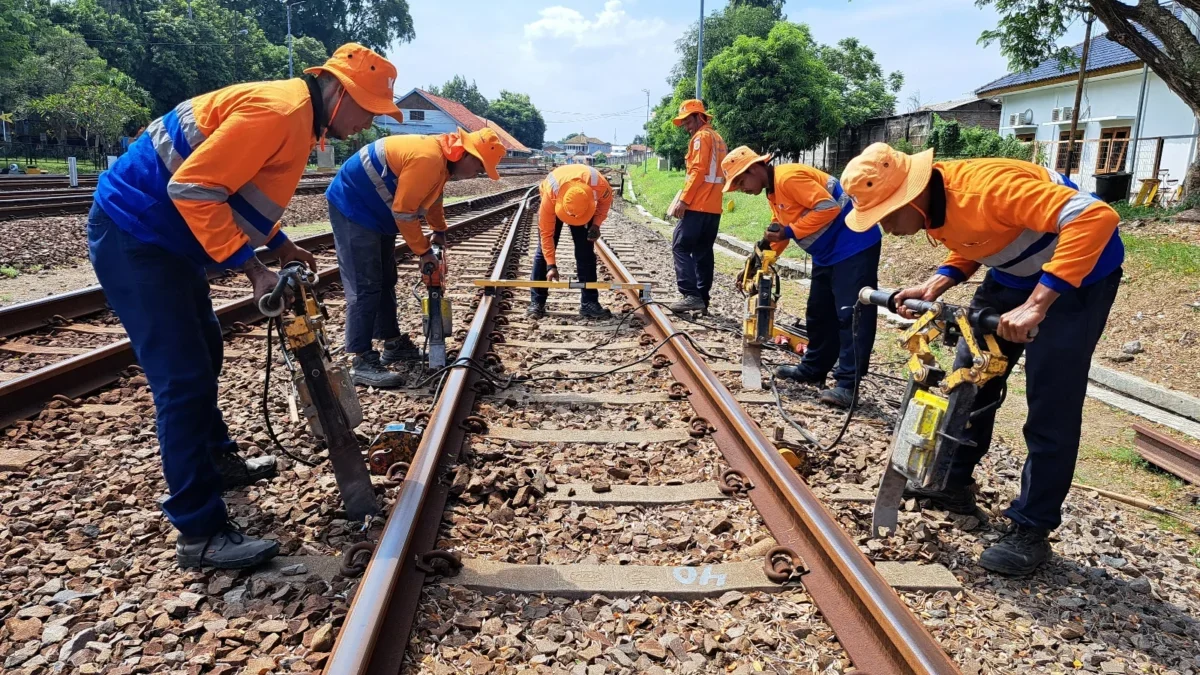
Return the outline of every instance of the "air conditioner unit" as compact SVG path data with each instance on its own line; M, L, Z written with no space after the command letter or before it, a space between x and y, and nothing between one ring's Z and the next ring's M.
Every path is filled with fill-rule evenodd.
M1059 122L1061 119L1061 110L1063 109L1057 108L1052 108L1051 113L1051 122Z
M1032 110L1028 110L1018 115L1018 123L1022 125L1029 125L1033 124L1033 115Z
M1070 120L1073 116L1074 111L1073 107L1067 106L1062 108L1062 114L1061 118L1064 122Z
M1009 117L1009 127L1015 127L1017 124L1018 115L1016 113L1012 113Z

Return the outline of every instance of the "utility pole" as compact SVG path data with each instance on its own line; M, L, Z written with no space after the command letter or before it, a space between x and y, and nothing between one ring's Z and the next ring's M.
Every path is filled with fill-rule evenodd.
M646 123L644 129L644 145L648 147L649 126L650 116L650 92L647 88L643 90L647 97L646 112ZM648 174L648 161L649 153L646 151L644 162L644 175Z
M1090 12L1086 20L1086 26L1078 77L1074 100L1070 130L1068 137L1068 145L1065 168L1065 175L1070 176L1075 147L1075 136L1079 119L1082 90L1086 75L1087 64L1090 48L1090 42L1092 26L1095 18Z
M698 36L698 48L696 74L696 99L702 100L702 81L703 59L704 47L703 49L704 29L704 1L700 0L700 14Z
M287 19L287 32L288 54L288 75L289 79L293 77L293 38L291 28L291 7L302 4L305 0L300 0L296 2L288 2L285 0Z

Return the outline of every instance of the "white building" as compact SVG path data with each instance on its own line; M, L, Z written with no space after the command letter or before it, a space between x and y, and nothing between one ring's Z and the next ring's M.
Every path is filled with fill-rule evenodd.
M530 158L533 152L495 122L474 114L460 103L434 95L420 89L414 89L395 101L403 114L404 122L400 124L390 117L380 116L376 118L375 123L385 128L393 135L414 134L429 135L455 132L460 127L471 133L487 127L495 131L506 149L508 158Z
M1075 151L1070 170L1071 178L1086 190L1095 190L1094 175L1126 171L1135 173L1131 188L1136 194L1140 179L1152 178L1156 165L1169 186L1181 182L1196 152L1197 120L1190 108L1150 71L1143 75L1143 64L1132 52L1103 35L1092 38L1080 107ZM977 94L1002 101L1000 134L1038 143L1034 161L1067 174L1066 155L1079 66L1062 67L1052 58L1031 71L1009 74L976 90ZM1145 81L1145 93L1140 120L1138 116L1138 99ZM1073 47L1077 60L1082 53L1082 44ZM1146 36L1159 45L1153 35Z

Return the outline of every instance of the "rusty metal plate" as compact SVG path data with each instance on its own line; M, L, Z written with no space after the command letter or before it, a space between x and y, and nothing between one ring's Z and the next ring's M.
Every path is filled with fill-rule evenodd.
M643 430L632 431L568 429L559 430L525 429L506 427L490 427L486 434L488 438L494 439L535 443L562 443L593 444L624 443L636 445L643 442L657 443L685 441L691 438L687 429Z

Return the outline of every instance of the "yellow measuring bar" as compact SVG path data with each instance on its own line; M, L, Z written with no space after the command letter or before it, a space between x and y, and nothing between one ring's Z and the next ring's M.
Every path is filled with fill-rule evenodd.
M627 282L584 282L574 279L553 282L545 281L519 280L500 280L478 279L473 282L475 286L485 288L484 295L491 295L495 293L495 289L500 288L546 289L633 290L639 291L640 298L644 302L650 302L652 285L650 282L631 283Z

